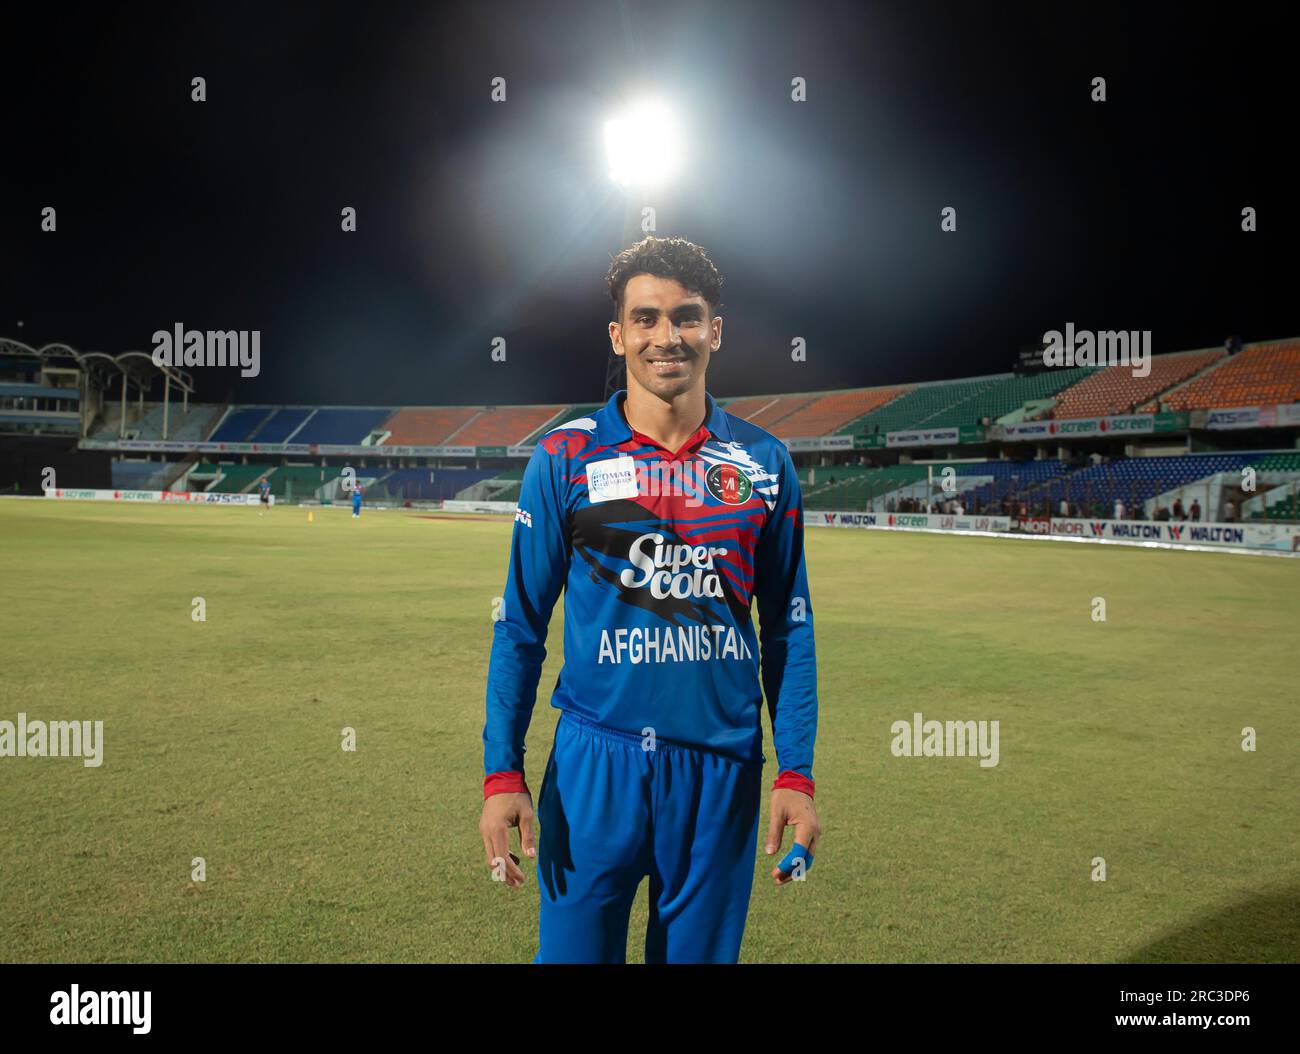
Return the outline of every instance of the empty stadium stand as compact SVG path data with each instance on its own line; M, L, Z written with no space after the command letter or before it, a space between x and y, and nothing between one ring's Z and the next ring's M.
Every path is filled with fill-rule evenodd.
M275 408L263 406L256 407L232 407L210 437L210 441L216 443L249 441L247 437L273 414Z
M1171 410L1201 409L1284 404L1300 401L1300 339L1270 343L1249 345L1236 355L1226 359L1214 368L1164 396L1161 401Z
M249 434L248 441L268 444L296 442L296 434L301 427L316 411L312 408L294 407L278 408L274 414Z
M521 444L535 444L540 436L553 428L574 420L578 420L589 416L604 405L602 402L595 404L578 404L567 407L524 439Z
M565 408L560 405L543 406L497 407L482 408L479 413L453 434L446 442L451 445L515 445L553 419Z
M393 410L385 408L324 408L253 406L249 407L232 407L210 438L211 442L238 443L283 443L357 445L391 416Z
M986 418L991 422L1018 409L1028 402L1051 396L1095 372L1090 366L1046 371L1020 376L1012 376L975 392L955 403L917 421L914 426L929 429L978 424Z
M177 467L174 463L151 461L135 461L118 459L111 464L112 484L115 489L144 490L164 490L175 476Z
M1007 380L1011 374L919 385L894 399L883 406L837 428L836 433L870 434L904 430L921 426L922 422L946 410Z
M819 400L820 396L803 394L801 395L780 395L770 397L765 404L749 414L745 420L778 435L781 423L787 418L809 407ZM727 412L736 413L726 406Z
M885 405L910 389L903 387L892 387L827 393L820 395L801 405L791 408L785 415L772 419L772 424L763 424L761 419L748 418L781 438L795 438L819 436L830 434L840 427ZM731 413L736 413L730 405L725 408Z
M774 402L779 396L746 396L720 399L719 403L728 413L745 420L750 420Z
M321 408L315 412L294 437L293 442L303 444L358 445L373 431L379 428L392 414L392 408Z
M928 471L925 466L899 465L886 468L871 468L852 466L820 466L815 473L816 483L808 487L804 494L805 508L842 509L865 508L872 500L900 488L926 479Z
M1250 463L1261 476L1267 473L1300 473L1300 451L1293 452L1271 452L1257 457Z
M205 442L220 410L218 406L191 403L187 413L180 401L172 402L167 412L168 440L179 442ZM163 405L151 403L143 415L138 414L133 404L128 404L126 433L128 437L145 440L163 440ZM119 437L119 405L110 403L97 428L91 434L93 438L112 439Z
M1135 377L1130 366L1119 365L1100 369L1059 394L1053 414L1054 418L1083 418L1129 414L1162 393L1200 372L1226 356L1224 349L1152 356L1150 373L1146 378Z
M383 445L434 446L448 444L451 436L479 412L480 408L471 406L455 406L424 409L406 408L397 411L382 427L390 433Z

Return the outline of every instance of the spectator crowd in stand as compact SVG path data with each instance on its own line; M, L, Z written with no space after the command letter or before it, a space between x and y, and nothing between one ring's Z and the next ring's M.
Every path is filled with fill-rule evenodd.
M1010 495L981 507L977 502L971 511L978 515L999 515L1022 519L1060 517L1144 521L1148 520L1144 502L1134 502L1131 508L1121 497L1109 503L1100 499L1079 501L1063 498L1054 503L1045 498L1030 499ZM1176 498L1171 508L1158 505L1150 519L1158 521L1200 522L1204 513L1198 498L1185 507L1180 499ZM912 512L926 511L924 500L904 499L896 504L890 499L887 511ZM1235 522L1236 506L1230 499L1224 504L1221 515L1224 522ZM931 502L933 512L947 511L939 503Z
M891 513L926 513L948 515L965 515L965 509L960 499L935 497L930 499L905 497L896 501L891 496L886 503L886 512Z

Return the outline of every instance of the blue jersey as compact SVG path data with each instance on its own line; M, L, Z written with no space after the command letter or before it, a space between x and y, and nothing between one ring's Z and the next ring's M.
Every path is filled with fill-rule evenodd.
M762 755L761 708L766 691L779 770L811 779L817 703L813 617L805 566L801 490L787 447L765 430L724 412L706 392L707 420L679 452L670 452L630 428L623 414L621 389L596 413L552 429L541 437L525 470L516 512L502 609L494 626L486 695L485 772L523 772L524 742L534 704L552 608L564 587L564 664L551 698L553 706L619 731L754 762ZM761 651L750 613L756 599L761 629Z

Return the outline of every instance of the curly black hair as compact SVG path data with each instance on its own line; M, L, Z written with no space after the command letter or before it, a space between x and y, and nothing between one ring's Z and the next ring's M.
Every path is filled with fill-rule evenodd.
M711 315L721 304L720 296L723 278L702 248L682 238L658 238L652 235L621 252L612 259L606 279L609 292L614 302L614 321L621 321L624 306L623 299L627 282L636 275L645 274L676 280L691 293L701 296L709 306Z

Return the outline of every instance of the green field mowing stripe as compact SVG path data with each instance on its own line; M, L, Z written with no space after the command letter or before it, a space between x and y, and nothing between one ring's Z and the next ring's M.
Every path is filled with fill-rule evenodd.
M104 764L90 769L74 758L0 758L6 836L0 844L0 954L6 961L530 961L536 950L536 869L522 891L489 881L480 835L483 706L494 602L504 587L511 522L327 509L212 508L0 501L5 566L0 604L0 718L104 720ZM808 531L809 570L817 630L821 707L815 774L824 834L808 881L774 889L759 851L742 961L1295 961L1300 959L1300 712L1296 675L1300 620L1300 563L1221 555L877 532ZM895 758L889 726L920 711L927 719L1000 721L1000 764L983 769L974 758ZM557 715L547 703L561 663L562 609L557 610L529 744L528 775L536 793ZM628 960L639 961L647 913L644 882L633 909ZM1258 750L1241 750L1242 727L1257 729ZM344 726L356 729L357 752L339 749ZM205 858L206 882L191 882L192 858ZM1090 880L1093 858L1106 859L1107 881ZM1106 622L1093 621L1093 597L1106 599ZM205 600L207 621L191 620L193 598Z

